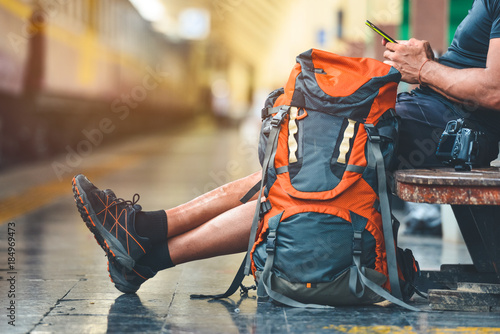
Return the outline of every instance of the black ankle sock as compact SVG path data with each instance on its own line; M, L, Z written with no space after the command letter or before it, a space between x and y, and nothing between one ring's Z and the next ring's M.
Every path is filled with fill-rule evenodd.
M137 233L141 236L149 238L154 245L150 251L137 262L141 265L148 266L153 270L158 271L176 266L172 261L170 255L167 242L168 224L167 216L164 210L160 210L158 211L141 211L136 214L135 227Z
M167 216L164 210L160 210L158 211L141 211L136 214L135 219L135 229L138 234L143 237L149 238L152 243L166 243L167 239L168 226L167 223Z
M151 250L146 255L139 259L138 264L149 267L156 272L161 270L170 268L176 266L172 261L170 256L167 241L159 244L155 244Z

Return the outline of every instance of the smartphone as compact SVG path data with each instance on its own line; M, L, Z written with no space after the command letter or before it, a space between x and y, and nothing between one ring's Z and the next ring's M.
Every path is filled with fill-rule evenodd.
M397 41L384 32L372 23L370 21L366 20L365 24L373 30L380 35L386 40L389 42L393 43L397 43Z

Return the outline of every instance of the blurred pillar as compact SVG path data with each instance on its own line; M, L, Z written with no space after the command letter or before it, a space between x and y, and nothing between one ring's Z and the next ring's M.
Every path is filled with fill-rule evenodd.
M449 23L448 15L449 9L449 0L411 0L410 9L410 17L412 37L429 41L434 51L440 55L444 53L448 46L447 35Z
M28 53L25 66L26 70L24 76L24 94L27 96L31 96L39 92L42 87L44 77L45 55L46 52L45 47L45 35L46 15L38 0L33 7L33 12L29 19L27 28L30 34L30 37L28 41Z

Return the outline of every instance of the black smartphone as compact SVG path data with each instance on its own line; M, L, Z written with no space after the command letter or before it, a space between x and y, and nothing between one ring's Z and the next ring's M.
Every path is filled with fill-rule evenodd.
M365 24L373 30L380 35L386 40L389 42L393 43L397 43L397 41L384 32L372 23L370 21L366 20Z

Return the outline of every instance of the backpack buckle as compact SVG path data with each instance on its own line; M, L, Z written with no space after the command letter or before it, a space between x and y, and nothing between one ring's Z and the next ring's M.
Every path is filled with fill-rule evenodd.
M270 211L272 207L270 202L268 201L264 201L266 202L262 202L260 206L260 211L259 213L260 217L263 217L266 213Z
M365 130L366 130L369 141L374 143L378 143L381 141L381 137L378 132L378 131L374 126L373 124L364 124Z
M267 237L266 248L266 252L269 254L274 253L276 242L276 231L274 230L270 230Z
M353 249L353 255L358 256L360 256L362 253L363 248L362 243L362 232L355 231L354 233L353 240L352 251Z
M276 114L271 121L271 125L274 127L276 127L280 125L283 121L290 107L288 106L281 106L279 110Z

